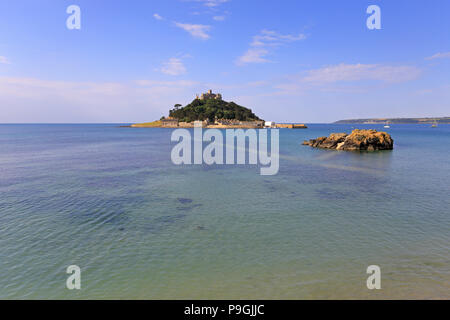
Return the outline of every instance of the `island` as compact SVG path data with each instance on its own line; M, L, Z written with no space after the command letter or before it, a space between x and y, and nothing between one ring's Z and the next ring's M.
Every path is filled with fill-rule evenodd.
M365 151L388 150L392 150L394 142L390 135L385 132L379 132L376 130L364 130L354 129L351 134L343 133L333 133L326 137L320 137L316 139L312 139L308 141L304 141L302 145L306 145L317 148L341 150L348 151Z
M176 104L167 117L164 116L159 120L151 122L132 124L131 127L144 128L158 127L165 128L192 128L198 126L206 128L252 128L256 129L267 128L280 128L303 129L308 127L304 124L283 123L279 124L269 121L264 121L254 114L251 109L239 105L234 102L228 102L222 99L222 95L219 93L215 94L211 90L200 95L196 95L196 99L182 108L180 104Z
M450 117L434 117L430 118L378 118L358 119L354 119L340 120L333 123L337 124L387 124L385 123L394 124L450 124Z

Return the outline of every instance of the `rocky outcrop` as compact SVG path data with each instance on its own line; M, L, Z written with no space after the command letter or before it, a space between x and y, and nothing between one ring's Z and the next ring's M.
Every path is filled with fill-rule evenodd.
M333 133L328 137L320 137L316 139L312 139L308 141L304 141L302 145L308 145L312 147L330 149L353 151L365 150L369 151L382 150L392 150L394 141L388 133L384 132L379 132L375 130L364 130L354 129L351 134L341 133Z

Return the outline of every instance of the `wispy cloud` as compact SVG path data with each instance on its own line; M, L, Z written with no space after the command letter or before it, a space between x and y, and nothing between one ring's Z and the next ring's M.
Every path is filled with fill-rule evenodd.
M177 76L186 73L186 69L181 59L179 58L170 58L169 60L163 63L163 65L160 70L163 73L168 75Z
M280 34L274 31L268 30L262 30L261 33L253 37L253 42L252 40L251 46L259 47L264 46L278 46L284 43L292 42L306 39L306 36L304 34L292 35L286 35Z
M205 6L210 7L216 7L224 3L229 2L229 0L194 0L192 1L199 2L200 2L204 4Z
M156 13L152 15L154 16L153 17L157 20L164 20L164 18L157 13Z
M326 66L321 68L309 70L299 75L289 77L289 79L274 86L276 89L280 90L277 94L304 93L309 91L318 89L322 91L335 92L361 92L362 86L361 81L376 81L389 84L411 81L420 77L421 70L414 66L393 66L378 64L340 64L338 65Z
M424 95L433 93L433 90L431 89L421 89L414 92L419 95Z
M239 58L237 62L238 65L243 65L251 63L262 63L269 62L269 60L265 58L269 53L270 52L266 49L262 48L250 48L240 57Z
M195 11L190 13L190 14L195 15L203 15L203 14L212 16L212 19L216 21L224 21L229 13L229 11L223 11L221 7L221 5L222 5L230 1L231 0L181 0L184 1L199 3L204 7L207 7L203 9L199 9L197 5Z
M450 58L450 52L446 52L442 53L438 52L440 53L437 53L432 56L425 58L426 60L430 60L446 58Z
M212 28L208 25L194 24L187 24L183 23L175 22L175 25L180 28L181 28L192 35L193 37L198 38L204 40L206 40L210 38L210 36L207 32Z
M376 64L340 64L338 65L328 66L321 68L308 71L306 76L302 78L302 82L319 83L330 83L342 81L376 80L386 82L402 82L416 79L420 75L421 70L413 66L392 66Z
M253 37L250 47L236 62L239 65L245 65L251 63L260 63L271 62L265 57L271 53L271 49L275 48L287 43L298 41L306 39L305 35L301 33L297 35L293 35L289 34L285 35L279 33L275 31L267 30L262 30L259 34Z
M0 56L0 64L10 64L10 62L6 57L2 56Z
M185 80L167 81L153 80L139 80L135 81L135 83L140 86L145 87L171 87L188 88L194 86L199 84L195 81Z
M193 93L199 90L196 82L188 80L162 81L157 79L153 80L144 80L129 82L82 82L45 80L34 78L24 78L0 77L0 110L3 122L58 122L140 122L158 119L167 112L167 105L172 105L176 102L184 103L187 97L193 97Z

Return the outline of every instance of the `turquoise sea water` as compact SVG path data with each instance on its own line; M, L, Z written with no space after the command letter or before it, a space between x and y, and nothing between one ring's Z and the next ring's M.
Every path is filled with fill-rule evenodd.
M450 298L450 124L432 128L428 125L393 125L388 129L375 125L358 125L354 127L387 130L395 139L395 149L391 151L360 153L315 149L301 145L301 141L335 132L351 132L352 125L311 124L307 130L280 129L280 170L276 176L260 176L257 166L174 166L170 159L170 129L121 128L116 125L93 124L89 125L0 125L0 290L0 299L198 299L311 299ZM66 267L73 264L81 267L81 291L65 289ZM366 268L373 264L381 266L381 290L368 290Z

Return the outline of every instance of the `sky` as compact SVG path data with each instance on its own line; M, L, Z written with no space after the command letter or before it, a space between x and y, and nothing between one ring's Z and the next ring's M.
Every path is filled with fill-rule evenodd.
M226 101L232 101L249 108L265 121L311 123L323 123L352 118L450 116L450 0L398 0L313 0L113 0L5 0L0 2L0 123L128 123L152 121L168 114L175 104L187 105L199 94L210 89L221 94ZM368 29L366 20L373 14L366 11L371 4L380 8L380 29ZM66 22L73 12L67 13L67 7L77 5L80 9L80 29L69 29Z

